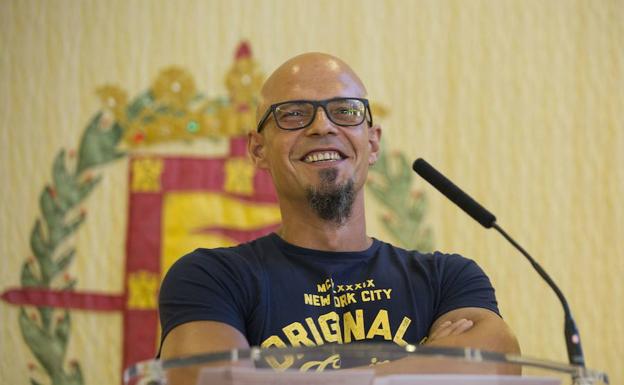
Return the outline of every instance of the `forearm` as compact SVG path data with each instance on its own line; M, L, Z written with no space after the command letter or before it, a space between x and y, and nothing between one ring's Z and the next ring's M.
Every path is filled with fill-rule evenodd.
M427 341L426 344L432 346L463 347L470 347L483 350L505 353L520 354L520 348L517 339L506 324L500 318L490 318L486 319L473 321L474 325L468 330L460 334L446 336Z

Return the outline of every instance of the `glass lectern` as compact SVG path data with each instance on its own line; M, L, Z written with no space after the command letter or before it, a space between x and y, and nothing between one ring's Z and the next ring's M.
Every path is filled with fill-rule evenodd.
M571 365L513 355L471 349L441 348L411 345L401 346L393 344L328 344L314 347L258 348L201 354L165 360L153 360L140 362L126 369L123 380L126 385L256 385L264 384L352 385L449 385L453 384L484 385L507 385L608 384L607 374L598 371Z

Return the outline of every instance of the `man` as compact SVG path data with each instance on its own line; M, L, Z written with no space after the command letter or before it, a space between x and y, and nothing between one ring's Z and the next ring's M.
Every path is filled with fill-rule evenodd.
M282 219L282 226L276 233L236 247L210 250L200 249L182 258L172 267L163 283L160 296L160 311L163 330L161 357L167 358L194 353L260 346L311 346L334 342L339 343L383 341L399 344L424 342L431 345L466 346L505 352L519 352L517 341L498 313L494 292L487 277L474 262L456 255L426 254L401 249L367 236L365 223L364 190L368 169L379 158L381 127L373 122L364 85L350 67L339 59L326 54L307 53L287 61L272 74L263 86L257 115L259 123L257 131L249 134L248 151L255 166L270 171L278 196Z

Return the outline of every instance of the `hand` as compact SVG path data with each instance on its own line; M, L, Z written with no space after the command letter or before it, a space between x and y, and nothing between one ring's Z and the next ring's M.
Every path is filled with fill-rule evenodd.
M475 323L471 320L463 318L455 321L446 321L441 324L432 331L431 332L426 341L426 343L430 343L438 339L443 338L449 336L453 336L461 334L465 332L471 328Z

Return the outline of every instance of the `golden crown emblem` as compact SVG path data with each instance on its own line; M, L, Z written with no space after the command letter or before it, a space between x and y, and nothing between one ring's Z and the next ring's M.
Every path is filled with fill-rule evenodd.
M225 76L225 83L228 93L226 97L208 98L197 90L193 76L187 71L179 67L168 67L160 72L148 90L129 102L125 91L116 85L104 85L96 91L102 103L105 113L124 128L123 141L130 147L137 147L178 140L192 141L199 138L217 138L243 135L255 126L255 112L259 91L265 77L252 55L251 48L247 42L241 42L236 50L233 63Z

